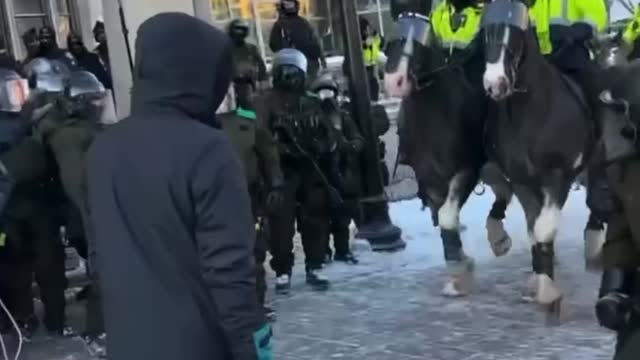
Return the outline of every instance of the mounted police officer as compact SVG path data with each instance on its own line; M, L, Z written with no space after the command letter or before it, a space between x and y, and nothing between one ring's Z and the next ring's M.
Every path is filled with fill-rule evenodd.
M327 240L327 262L332 260L356 265L358 261L350 249L350 232L349 227L353 219L359 219L359 157L364 145L364 140L349 113L341 107L338 101L339 87L334 78L329 74L324 74L314 81L311 86L311 91L317 96L321 103L321 108L324 114L333 119L332 123L336 132L340 135L337 152L331 159L334 163L333 170L328 173L335 178L331 181L340 192L344 201L340 206L332 209L329 220L330 224L330 233L333 237L335 254L333 254Z
M472 85L477 85L480 92L482 74L484 71L484 60L480 52L476 51L476 46L474 41L480 28L483 9L483 0L445 0L436 5L430 16L433 32L439 43L449 54L449 62L458 63L462 64Z
M250 26L248 21L241 19L236 19L230 22L228 30L229 35L233 43L233 47L232 52L234 65L233 70L233 82L240 85L244 84L251 85L255 88L258 87L264 87L265 83L268 79L266 67L258 49L255 45L245 42L250 32ZM237 93L242 91L236 88Z
M243 163L252 203L252 208L256 223L257 235L255 252L257 275L256 282L259 302L264 307L266 315L270 319L275 318L275 312L265 305L265 299L267 287L265 276L264 263L266 259L269 232L267 219L268 209L276 213L282 205L284 200L284 178L280 167L279 154L271 133L264 119L253 110L253 97L251 91L256 84L249 83L244 86L245 90L236 94L235 106L227 113L219 114L216 118L220 123L224 132L228 135ZM231 87L230 94L234 93Z
M335 189L330 184L326 165L331 153L337 146L330 120L322 111L319 101L306 95L305 86L307 79L307 61L303 53L294 49L284 49L277 53L274 60L273 75L273 89L267 93L263 102L266 119L278 145L284 177L284 203L280 210L270 216L271 236L272 269L276 272L276 292L287 293L290 288L290 278L294 262L293 243L297 223L304 247L306 267L306 282L316 290L328 290L329 280L321 274L328 235L328 216L331 196L335 199Z
M636 8L632 17L622 33L622 37L624 44L629 51L629 57L633 59L638 57L638 52L640 51L640 47L636 46L637 43L640 38L640 4Z
M589 43L596 35L604 30L608 23L608 13L606 4L604 0L534 0L530 12L531 21L537 35L540 51L555 65L564 73L569 75L580 85L592 110L596 113L598 106L598 77L599 69L591 58L590 53Z

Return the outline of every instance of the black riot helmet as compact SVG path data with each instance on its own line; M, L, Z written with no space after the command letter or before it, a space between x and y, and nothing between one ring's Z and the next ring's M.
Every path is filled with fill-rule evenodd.
M281 13L288 16L294 16L298 15L300 7L299 1L297 0L281 0L278 7L280 12Z
M29 96L29 88L27 80L22 78L15 70L3 68L0 68L0 112L7 113L19 113L22 109L23 106Z
M250 31L250 26L247 20L241 19L234 19L229 25L228 32L230 36L234 43L238 44L242 44L248 36Z
M400 14L405 13L412 13L419 14L427 17L430 13L432 8L432 3L437 0L391 0L390 4L390 8L391 16L396 21Z
M25 66L24 71L28 79L30 88L43 92L54 93L59 93L63 91L69 79L71 73L68 67L63 63L57 60L51 60L44 58L35 58Z
M104 106L104 100L106 96L106 90L102 83L90 72L82 70L72 72L66 85L64 93L66 111L69 116L79 116L98 122Z
M92 31L93 31L94 38L97 43L101 44L106 43L106 37L105 26L103 22L101 21L96 21L96 22Z
M274 58L273 65L273 84L275 88L282 90L296 92L300 92L304 91L305 87L307 72L307 60L303 53L296 49L287 48L278 52Z

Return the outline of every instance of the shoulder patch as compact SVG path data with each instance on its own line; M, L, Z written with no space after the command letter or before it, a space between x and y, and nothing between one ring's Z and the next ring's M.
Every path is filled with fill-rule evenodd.
M257 119L257 116L255 112L251 110L240 108L239 107L236 111L236 115L237 115L246 119L255 120Z

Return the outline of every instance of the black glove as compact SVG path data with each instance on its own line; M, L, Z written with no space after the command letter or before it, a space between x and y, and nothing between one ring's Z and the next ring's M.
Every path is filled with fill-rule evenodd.
M281 179L275 179L271 181L271 186L266 198L266 203L267 211L271 214L278 212L284 206L285 200L284 181Z
M353 152L354 153L359 153L363 150L364 146L364 143L362 139L356 139L348 142L348 150Z
M577 42L584 43L592 39L594 34L593 32L593 28L589 25L585 23L576 23L571 25L571 29L572 37L573 42Z

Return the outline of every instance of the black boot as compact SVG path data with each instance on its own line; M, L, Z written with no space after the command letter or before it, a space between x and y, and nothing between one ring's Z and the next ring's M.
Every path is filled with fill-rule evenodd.
M264 305L263 307L266 319L267 319L267 321L272 323L276 321L276 311L272 308L270 306Z
M39 327L40 323L36 316L32 316L24 321L17 321L18 326L24 342L30 342L37 331Z
M350 252L348 252L344 254L336 254L334 258L335 261L339 262L343 262L350 265L356 265L360 262L358 260L353 253L349 251Z
M83 340L87 349L91 356L101 359L107 359L106 338L106 333L96 334L97 335L87 334L83 335Z
M596 305L596 315L600 325L611 330L620 332L626 328L635 312L635 306L633 297L636 278L636 271L627 271L617 268L604 270L598 301Z
M313 290L318 291L326 291L330 288L330 283L328 279L321 273L323 271L320 269L307 269L306 278L306 283L311 286Z
M289 274L280 274L282 275L277 275L276 279L275 290L276 294L285 295L289 294L291 286L291 278Z

